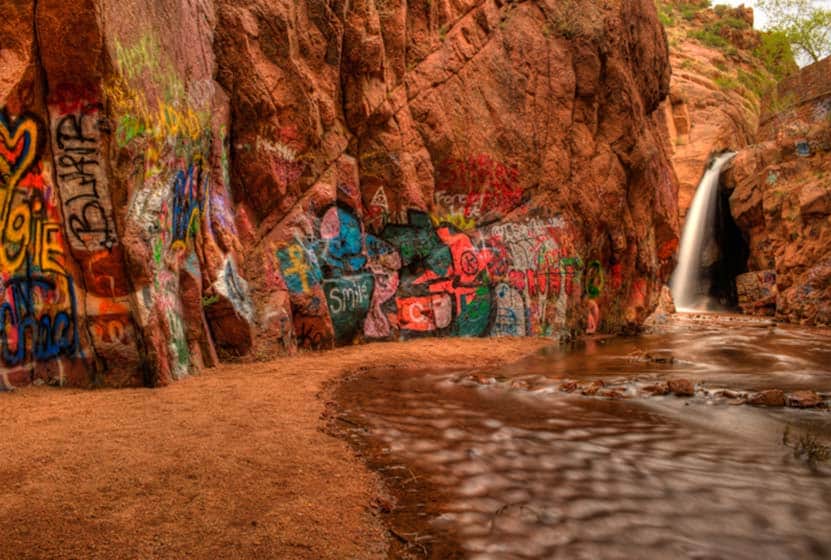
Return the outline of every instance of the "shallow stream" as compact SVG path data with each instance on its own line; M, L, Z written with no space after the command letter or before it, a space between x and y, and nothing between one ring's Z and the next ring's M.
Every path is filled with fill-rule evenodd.
M827 444L831 438L831 413L826 409L765 408L742 404L742 393L774 388L790 391L809 389L831 395L831 332L775 325L766 321L727 316L678 315L660 334L580 342L572 348L555 348L502 369L437 372L402 369L366 372L347 379L337 390L339 430L382 476L395 499L381 505L395 542L394 557L621 559L646 558L831 559L831 468L825 464L810 465L782 443L787 428L790 440L811 433ZM642 389L658 381L685 378L697 385L695 397L647 396ZM584 384L598 379L617 390L619 399L560 390L568 379Z

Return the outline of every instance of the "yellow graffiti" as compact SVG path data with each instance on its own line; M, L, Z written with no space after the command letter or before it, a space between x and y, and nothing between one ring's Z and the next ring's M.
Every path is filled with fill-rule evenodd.
M36 121L27 119L18 124L14 134L10 134L8 128L0 125L0 136L7 147L12 148L20 145L27 133L32 144L22 155L22 159L15 162L14 166L4 158L0 158L0 176L7 177L6 186L9 192L16 186L19 181L34 162L36 157L36 151L34 147L37 143L38 131ZM4 197L3 212L3 218L7 215L11 197Z
M438 226L442 224L450 224L460 231L468 231L476 228L476 223L475 219L467 218L461 213L453 213L440 216L431 216L431 219L434 225Z
M63 247L60 241L60 228L58 224L54 223L44 223L41 230L39 263L42 270L50 272L62 272L64 269L62 262L63 256Z
M187 101L187 93L182 81L170 60L163 56L157 38L147 35L129 48L117 42L115 48L119 75L113 76L103 88L117 122L116 137L120 146L125 146L137 138L141 137L157 143L181 137L196 141L209 127L210 111L195 111ZM157 99L149 100L145 82L155 83L161 89Z
M25 268L27 256L31 256L32 264L44 272L64 272L63 259L64 253L60 236L60 226L56 223L50 222L38 198L34 198L30 201L24 200L14 207L9 217L3 224L3 246L0 250L0 269L6 272L20 271Z
M1 227L0 270L9 274L25 269L28 257L32 265L44 272L63 272L63 251L60 238L60 226L50 220L43 196L42 184L26 184L24 188L20 182L30 171L38 156L37 151L39 131L36 121L24 116L15 126L13 135L4 119L0 121L0 177L6 180L0 184L0 221Z
M153 36L148 34L144 36L136 43L130 47L126 47L117 40L115 44L116 56L120 72L124 75L131 79L140 76L145 69L154 71L159 69L158 43Z
M287 251L291 265L282 270L285 276L293 275L298 277L301 283L303 292L307 292L310 288L307 277L310 269L306 261L304 249L300 246L296 244L288 247Z
M173 138L181 137L197 141L208 127L209 115L206 111L196 111L190 107L181 109L175 104L164 101L151 104L143 91L131 88L122 81L115 80L104 87L105 93L110 101L113 111L117 116L117 139L122 146L129 144L132 140L141 137L160 143Z

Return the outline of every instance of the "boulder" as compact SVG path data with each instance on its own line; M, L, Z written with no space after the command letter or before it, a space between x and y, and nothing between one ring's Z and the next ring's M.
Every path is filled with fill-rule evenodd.
M751 395L747 402L752 405L760 406L777 407L785 406L786 402L786 397L785 392L779 389L769 389Z
M794 408L814 408L823 404L823 399L815 391L807 390L800 390L788 394L786 401L788 406Z
M695 395L695 386L689 379L675 379L668 382L669 389L671 393L678 397L691 397Z
M642 387L642 391L648 395L653 396L659 396L668 395L671 391L669 383L665 382L659 382L654 384L653 384Z

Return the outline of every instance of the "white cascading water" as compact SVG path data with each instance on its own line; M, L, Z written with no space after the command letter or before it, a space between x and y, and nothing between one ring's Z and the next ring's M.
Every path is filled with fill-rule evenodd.
M678 311L687 311L706 310L708 298L700 293L702 254L709 237L715 226L719 180L722 168L737 154L733 152L727 152L714 158L701 180L686 218L680 245L678 265L671 278L671 291Z

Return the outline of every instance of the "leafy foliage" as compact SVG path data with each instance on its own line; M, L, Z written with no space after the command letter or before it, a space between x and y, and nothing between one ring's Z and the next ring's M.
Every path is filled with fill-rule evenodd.
M682 3L677 5L678 10L680 11L681 15L685 20L690 21L695 18L695 15L701 11L710 7L710 3L711 2L707 1L702 3Z
M720 49L724 49L729 46L729 42L710 28L706 28L702 30L692 30L689 32L689 36L699 41L707 46Z
M737 89L739 85L737 81L731 77L725 75L721 75L714 78L714 81L719 88L726 91L733 90Z
M831 10L820 7L812 0L758 0L757 4L768 16L771 22L769 29L784 35L796 53L816 62L827 56L831 55Z
M762 76L760 73L750 73L740 68L737 73L738 75L738 82L745 88L761 99L764 95L776 82Z
M774 77L778 81L786 76L796 70L796 65L793 52L790 41L786 34L781 31L768 31L761 33L761 44L755 49L753 54L763 63L765 67Z

